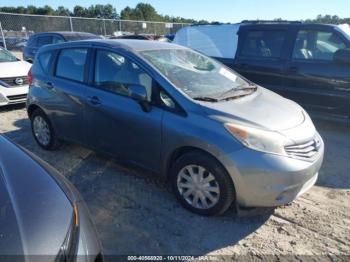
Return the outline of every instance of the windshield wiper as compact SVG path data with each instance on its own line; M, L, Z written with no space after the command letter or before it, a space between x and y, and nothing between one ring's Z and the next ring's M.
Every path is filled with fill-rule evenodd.
M257 86L255 85L250 84L245 86L237 87L233 88L221 94L218 98L221 100L223 100L231 98L239 97L242 95L238 95L228 96L227 95L232 93L236 93L240 91L251 91L253 92L257 90Z
M258 87L254 85L250 85L248 86L242 87L240 88L236 88L231 91L233 91L237 92L238 91L253 90L254 92L257 88Z
M211 97L199 96L201 97L193 97L192 99L200 101L211 102L218 102L219 100L215 98Z
M242 94L242 93L235 95L229 95L227 94L235 93L241 91L249 91L249 90L254 92L257 88L257 86L255 85L249 84L251 85L240 86L242 87L236 87L229 90L223 93L219 96L213 97L202 96L194 97L192 99L200 101L211 102L219 102L219 101L231 99L240 97L248 95L249 93Z

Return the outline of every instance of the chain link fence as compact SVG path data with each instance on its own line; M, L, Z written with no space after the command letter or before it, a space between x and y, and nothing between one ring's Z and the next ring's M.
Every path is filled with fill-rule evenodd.
M38 15L16 14L0 12L0 46L6 47L9 49L21 49L24 44L23 43L31 35L38 32L59 31L72 31L87 32L105 36L109 36L127 34L145 34L158 35L173 34L183 27L189 25L184 23L172 23L145 21L119 20L96 18L86 18L63 16L50 16Z

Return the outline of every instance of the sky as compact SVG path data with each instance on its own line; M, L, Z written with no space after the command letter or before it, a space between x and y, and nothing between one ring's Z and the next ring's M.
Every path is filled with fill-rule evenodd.
M134 7L137 3L142 2L148 3L155 7L159 14L177 16L199 20L204 19L209 21L230 22L237 22L248 19L262 19L267 20L269 19L280 18L288 20L297 20L311 18L315 18L319 14L325 15L326 14L337 15L340 17L350 17L350 0L214 0L120 0L61 0L57 1L49 0L0 0L0 6L24 6L31 5L40 6L49 5L56 9L60 4L72 10L75 5L80 5L86 7L97 4L111 4L117 9L118 13L126 6Z

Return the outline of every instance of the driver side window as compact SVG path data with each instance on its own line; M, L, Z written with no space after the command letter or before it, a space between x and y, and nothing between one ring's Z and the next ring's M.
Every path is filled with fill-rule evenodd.
M96 55L95 63L94 86L101 89L117 94L128 96L128 86L132 84L142 85L146 88L148 101L151 101L152 93L152 78L134 63L127 58L113 52L106 50L97 50Z
M293 55L293 59L304 60L318 60L333 61L333 57L334 53L340 49L346 48L345 44L339 36L333 32L321 31L309 30L307 31L303 30L298 33L294 48Z

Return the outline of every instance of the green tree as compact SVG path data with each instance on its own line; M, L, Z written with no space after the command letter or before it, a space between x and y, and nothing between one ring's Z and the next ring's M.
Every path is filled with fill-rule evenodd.
M24 14L26 12L26 8L22 6L20 6L16 8L16 12L22 14Z
M83 6L76 5L73 10L73 16L80 17L85 17L87 16L87 12L86 8L82 7Z
M63 6L59 6L56 11L56 15L61 16L70 16L71 14L71 13L68 8L66 8Z
M120 15L121 19L127 20L131 20L131 18L133 10L128 6L126 7L121 11Z
M193 19L187 19L180 17L175 17L167 15L160 15L152 5L145 3L138 3L135 8L131 8L128 6L123 9L120 14L121 19L128 20L136 20L155 21L159 21L177 23L175 22L182 23L196 23L198 22ZM206 21L202 20L201 23L209 23Z
M51 7L47 5L43 6L45 7L41 7L37 8L36 14L43 15L54 15L55 13L54 9Z
M63 6L60 6L55 10L46 4L44 7L38 7L31 5L29 5L26 7L21 6L17 7L0 7L0 12L17 13L29 14L50 15L68 16L69 15L76 17L89 17L96 18L96 17L112 19L118 19L119 17L117 13L115 8L110 4L104 5L98 4L96 5L92 5L87 8L79 5L76 5L72 11ZM135 8L126 7L122 10L120 15L121 19L130 20L135 20L158 21L168 22L177 23L175 22L184 23L209 23L204 20L198 21L191 19L187 19L185 18L159 14L153 6L149 4L141 2L135 6Z
M35 6L31 5L30 5L26 7L28 8L27 9L26 13L29 14L39 14L37 12L37 8Z
M160 20L160 16L152 5L145 3L140 3L136 5L135 10L136 13L139 17L140 15L141 20L152 21L156 21Z
M333 24L337 24L350 23L350 18L341 18L336 15L319 15L315 18L317 19L309 19L305 20L305 22L312 23L316 23Z

